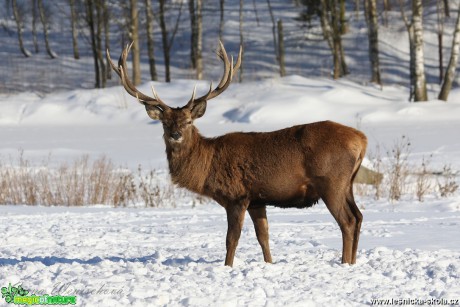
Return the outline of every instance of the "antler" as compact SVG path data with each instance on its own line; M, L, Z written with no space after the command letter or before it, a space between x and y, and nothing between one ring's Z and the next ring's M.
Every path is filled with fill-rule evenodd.
M114 64L110 56L109 50L107 48L107 57L112 68L116 72L120 78L125 89L130 95L138 99L139 102L145 105L155 106L163 111L170 108L159 98L152 84L152 90L154 97L147 96L139 91L129 79L128 77L126 60L131 48L133 44L132 42L129 46L128 44L120 56L118 63L118 67Z
M222 76L221 80L218 85L213 91L212 87L213 87L211 82L209 91L203 96L195 98L195 94L196 86L193 92L192 97L187 104L187 106L191 106L196 103L211 99L216 97L226 90L230 84L232 80L234 73L236 73L239 68L241 64L242 58L242 45L240 48L237 61L233 67L233 56L229 61L227 53L223 44L220 40L219 42L219 47L218 56L224 63L224 72Z

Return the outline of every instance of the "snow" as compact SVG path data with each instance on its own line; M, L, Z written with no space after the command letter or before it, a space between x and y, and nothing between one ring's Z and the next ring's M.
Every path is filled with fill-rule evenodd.
M223 267L226 225L224 210L217 205L206 205L195 208L167 209L138 209L80 208L0 207L3 239L0 260L0 279L5 282L22 283L24 287L38 292L45 290L64 295L77 295L77 303L88 306L141 305L227 305L275 306L284 305L330 305L353 306L370 303L371 299L400 298L437 298L454 299L460 297L460 240L458 234L460 223L459 201L455 211L444 209L432 211L418 204L419 210L404 204L382 212L377 205L366 208L357 265L352 266L340 264L341 237L339 229L323 205L319 205L307 211L274 209L269 210L271 234L270 244L274 260L273 264L265 264L250 221L247 216L233 268Z

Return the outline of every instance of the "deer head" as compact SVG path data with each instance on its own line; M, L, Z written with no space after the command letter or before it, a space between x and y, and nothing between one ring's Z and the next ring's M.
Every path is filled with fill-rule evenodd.
M222 42L219 42L219 49L217 54L224 64L224 72L220 81L217 87L213 89L213 84L211 83L209 90L206 94L200 97L196 97L196 85L193 91L192 96L185 106L177 108L172 108L165 103L160 99L153 86L152 87L153 98L140 92L134 85L128 77L126 60L131 48L132 43L123 50L118 62L118 67L113 62L107 49L107 56L112 68L119 76L126 91L132 96L145 106L148 116L155 120L160 120L163 125L165 141L171 145L179 144L188 139L193 130L193 121L198 118L202 117L206 111L207 101L216 97L226 90L231 82L235 73L239 68L241 64L242 46L240 49L238 59L235 65L233 65L233 57L229 58Z

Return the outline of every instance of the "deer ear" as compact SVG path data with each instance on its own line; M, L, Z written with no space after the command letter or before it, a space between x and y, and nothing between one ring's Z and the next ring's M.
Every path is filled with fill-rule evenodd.
M146 111L149 117L155 120L162 120L163 118L163 111L159 108L155 106L147 105L145 105Z
M194 120L203 116L206 110L207 102L208 101L204 100L203 101L193 104L191 111L192 117Z

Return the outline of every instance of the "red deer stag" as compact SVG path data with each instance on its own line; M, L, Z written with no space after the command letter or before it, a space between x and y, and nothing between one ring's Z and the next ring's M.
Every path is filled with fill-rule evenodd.
M329 121L319 122L295 126L276 131L263 133L249 133L235 132L212 138L203 137L193 124L194 120L204 115L208 100L215 98L227 89L234 75L241 65L241 47L237 62L233 67L233 57L230 61L223 45L220 41L219 58L224 62L224 73L218 86L213 89L212 82L208 92L203 96L196 98L194 90L191 98L185 106L178 108L171 108L162 101L152 87L153 98L138 91L128 77L126 60L131 46L125 48L118 62L118 66L113 63L107 50L107 55L113 69L119 76L126 91L144 105L149 117L162 122L170 174L173 182L192 191L212 198L226 209L228 223L225 265L232 266L236 249L240 236L246 210L253 221L257 238L262 250L265 262L272 262L269 246L268 224L266 214L266 206L305 208L313 205L321 198L339 225L342 233L343 243L342 263L355 264L362 216L354 200L352 184L366 151L367 141L365 135L358 130Z

